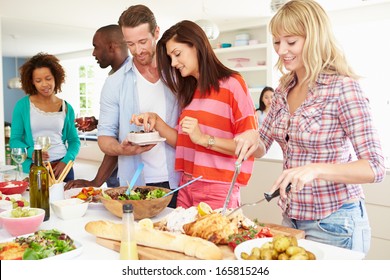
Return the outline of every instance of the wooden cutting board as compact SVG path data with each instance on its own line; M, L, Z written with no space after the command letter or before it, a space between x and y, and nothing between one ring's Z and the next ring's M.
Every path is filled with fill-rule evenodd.
M137 245L139 260L195 260L198 258L187 256L182 253L171 251L164 250L148 247ZM304 239L305 235L304 231L273 224L265 224L265 226L269 227L274 235L279 234L283 234L289 236L294 236L298 239ZM120 248L120 241L96 237L96 242L100 245L112 250L119 252ZM231 248L226 245L220 245L219 247L222 252L224 260L234 260L236 259L233 252Z

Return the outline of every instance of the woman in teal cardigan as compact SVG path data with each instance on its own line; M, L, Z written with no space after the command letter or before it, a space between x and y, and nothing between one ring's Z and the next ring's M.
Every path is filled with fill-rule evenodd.
M23 172L28 173L31 165L35 139L39 136L49 136L51 139L51 146L48 152L43 152L43 159L52 162L54 174L57 179L67 164L70 160L74 161L80 149L80 142L75 124L75 115L72 106L67 102L57 97L56 94L61 91L61 86L65 80L65 73L57 58L51 55L43 53L39 53L27 61L20 69L22 88L27 95L18 101L15 106L12 119L10 144L11 148L16 147L23 147L27 148L27 158L23 165ZM66 181L74 179L73 168L65 179Z

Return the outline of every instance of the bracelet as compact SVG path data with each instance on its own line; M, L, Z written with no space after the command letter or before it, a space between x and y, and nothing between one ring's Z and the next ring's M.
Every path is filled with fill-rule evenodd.
M215 140L214 136L209 136L207 146L207 147L205 148L210 149L215 145Z

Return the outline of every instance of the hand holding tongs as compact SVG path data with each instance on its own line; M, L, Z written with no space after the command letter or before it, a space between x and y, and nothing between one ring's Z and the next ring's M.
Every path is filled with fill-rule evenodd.
M235 173L234 173L230 188L229 189L227 196L225 200L224 207L223 205L222 215L224 215L226 211L226 209L230 200L231 195L233 187L234 187L235 183L240 172L241 167L242 163L243 162L237 163L236 161L235 166Z
M251 203L246 203L242 205L235 209L226 216L229 216L238 210L245 206L253 206L258 204L264 201L265 200L270 201L274 198L280 195L280 189L277 189L276 191L271 194L267 193L264 193L264 196L265 198L259 200L259 201ZM289 183L286 188L286 193L289 193L291 189L291 183ZM224 212L221 213L224 214Z

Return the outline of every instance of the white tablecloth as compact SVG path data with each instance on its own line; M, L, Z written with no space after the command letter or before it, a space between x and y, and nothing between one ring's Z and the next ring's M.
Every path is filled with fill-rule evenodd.
M106 210L102 204L98 204L96 205L90 205L84 217L70 220L60 220L52 210L50 219L41 225L40 229L57 229L62 231L67 234L72 238L82 244L82 252L74 259L97 260L119 260L119 253L99 245L95 241L95 237L84 230L84 227L87 222L97 220L110 220L114 222L121 222L121 219L115 216ZM315 246L322 250L324 254L324 259L329 260L356 260L364 258L364 254L357 252L336 247L310 241ZM9 239L12 237L3 227L0 231L0 240ZM157 221L169 213L173 209L167 208L161 213L151 220Z

